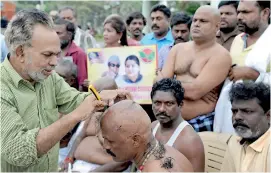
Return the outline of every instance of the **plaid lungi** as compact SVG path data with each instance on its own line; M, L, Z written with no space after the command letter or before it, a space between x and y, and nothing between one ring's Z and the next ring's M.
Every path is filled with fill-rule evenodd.
M193 127L196 132L209 131L213 131L213 124L215 112L213 112L203 115L198 116L186 122L188 122L192 127L193 125Z

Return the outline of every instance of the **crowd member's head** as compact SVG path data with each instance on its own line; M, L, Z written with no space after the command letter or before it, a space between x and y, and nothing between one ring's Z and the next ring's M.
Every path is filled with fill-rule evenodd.
M64 7L60 9L59 10L59 16L62 18L71 22L76 26L77 25L76 20L76 12L74 8L70 7Z
M142 38L143 34L142 32L144 27L146 26L146 20L142 13L138 12L135 12L131 13L128 17L126 21L126 23L128 27L128 29L133 38Z
M172 124L172 122L179 118L181 118L180 114L182 103L183 105L184 94L184 90L182 86L180 81L173 79L169 78L165 78L157 82L153 85L151 93L152 105L152 109L154 114L156 118L160 123L167 124Z
M175 44L177 44L181 42L185 42L189 41L190 31L190 27L192 22L192 18L186 14L184 13L177 13L173 15L170 22L172 34L175 41Z
M237 11L238 11L238 27L243 28L244 32L250 35L251 35L260 30L263 28L267 27L267 26L270 21L269 19L270 15L270 1L247 1L241 0L239 3Z
M52 72L57 64L57 58L60 54L61 51L59 38L54 30L54 24L49 15L39 10L34 9L32 10L23 10L18 12L11 20L5 32L5 40L10 53L10 62L16 70L24 79L29 81L32 83L41 81L47 78Z
M125 72L127 77L132 81L136 81L139 77L141 75L140 72L140 62L137 56L133 55L128 56L125 60Z
M170 9L164 5L156 4L158 5L153 6L151 10L150 17L151 15L151 28L157 38L158 37L165 36L169 29L170 24L170 20L171 14Z
M243 138L251 142L255 141L269 129L270 125L270 86L263 83L258 83L250 82L248 83L237 83L233 85L230 94L230 100L232 104L232 114L233 112L232 118L233 126L237 134Z
M216 38L216 34L219 29L220 25L220 15L219 10L207 5L205 5L198 8L193 17L191 28L191 35L194 41L201 42L205 42L211 40L215 40Z
M58 12L59 11L53 10L49 12L49 14L53 21L55 21L59 16Z
M55 30L59 37L61 44L61 49L63 49L67 47L74 39L76 30L74 24L68 21L61 18L59 18L54 21L55 26Z
M124 100L115 104L108 109L101 118L100 123L101 130L104 141L103 146L106 150L108 154L112 156L114 161L121 162L131 161L138 157L142 157L146 149L150 143L154 139L151 132L151 121L148 115L141 106L133 101L129 100Z
M239 2L240 1L236 1L231 0L227 1L221 1L218 6L221 15L220 30L221 32L225 33L229 33L233 31L237 26L237 9Z
M117 76L119 72L120 62L119 57L115 55L114 55L110 57L108 61L108 65L109 71L110 71L115 74L115 78Z
M60 76L64 78L64 79L70 86L75 88L78 89L78 87L79 87L76 79L77 77L77 66L70 60L63 58L59 60L55 70L59 75Z
M107 47L117 45L124 46L128 46L127 40L127 36L126 25L122 18L118 15L114 14L109 16L105 19L103 26L104 26L104 30L103 35L105 43Z

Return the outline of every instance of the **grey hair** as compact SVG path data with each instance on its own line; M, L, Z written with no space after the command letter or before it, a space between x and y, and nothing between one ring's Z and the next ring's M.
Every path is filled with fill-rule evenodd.
M71 60L63 58L64 59L60 59L58 62L57 66L62 67L66 67L68 71L69 74L67 75L73 75L71 76L77 77L77 65L72 62Z
M73 12L73 15L75 19L77 17L75 9L69 6L64 7L60 8L58 12L61 13L61 11L70 10Z
M5 41L11 55L14 55L16 50L19 46L26 46L30 47L34 28L35 25L40 24L50 29L53 29L53 22L49 15L42 11L36 9L32 9L30 10L22 10L20 11L14 16L13 17L9 23L5 32Z

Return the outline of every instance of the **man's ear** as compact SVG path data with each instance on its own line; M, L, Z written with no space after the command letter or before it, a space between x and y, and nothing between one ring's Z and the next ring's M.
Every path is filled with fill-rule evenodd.
M18 57L19 58L21 63L23 63L25 60L25 55L23 46L18 46L15 51L16 57Z
M140 145L142 138L139 134L134 134L132 138L133 142L133 146L136 148L140 147Z

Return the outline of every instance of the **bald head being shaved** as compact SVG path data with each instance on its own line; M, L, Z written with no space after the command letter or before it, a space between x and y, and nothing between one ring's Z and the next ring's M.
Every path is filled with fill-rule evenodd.
M136 156L139 150L144 150L151 139L151 121L148 115L140 105L131 100L124 100L117 103L112 106L106 111L101 119L100 126L101 124L101 129L104 140L104 147L108 152L108 153L112 155L115 161L128 161L133 160Z
M220 25L220 14L219 10L212 7L208 5L205 5L198 8L193 17L193 21L191 27L191 34L194 41L200 41L215 40L216 38L216 34L219 29Z

